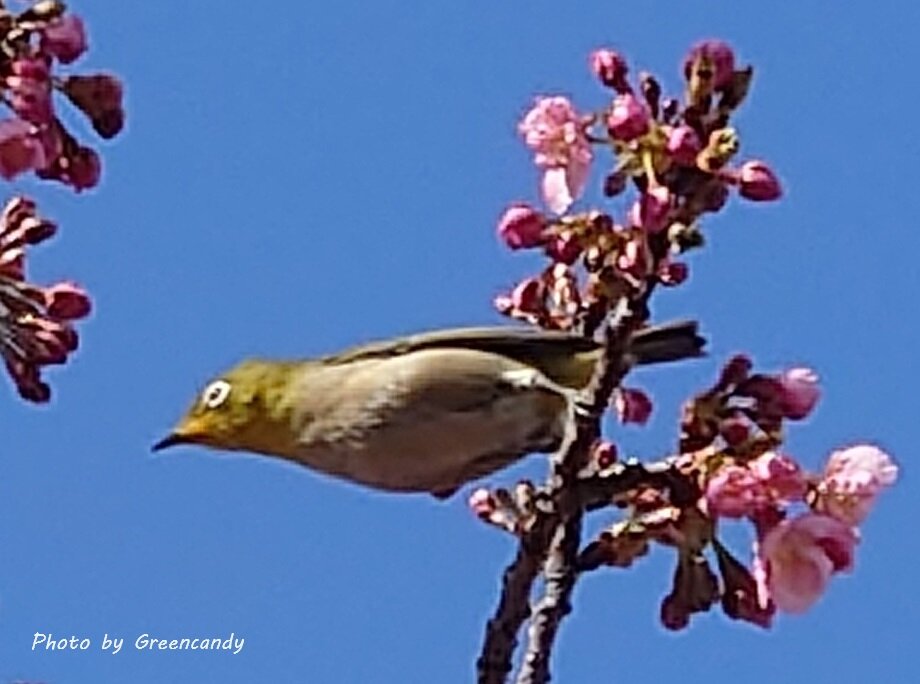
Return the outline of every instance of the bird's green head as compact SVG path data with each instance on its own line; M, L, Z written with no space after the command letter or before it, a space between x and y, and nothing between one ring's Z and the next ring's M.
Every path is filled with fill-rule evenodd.
M181 444L193 444L228 450L271 451L273 444L282 434L287 438L287 431L279 428L289 409L285 398L296 364L256 360L246 360L214 379L206 385L170 434L153 446L154 451Z

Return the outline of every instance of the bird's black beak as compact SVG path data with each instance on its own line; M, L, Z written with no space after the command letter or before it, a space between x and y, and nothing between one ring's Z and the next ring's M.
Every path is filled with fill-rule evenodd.
M192 443L192 440L187 436L177 433L172 433L159 441L152 446L151 451L156 452L176 445Z

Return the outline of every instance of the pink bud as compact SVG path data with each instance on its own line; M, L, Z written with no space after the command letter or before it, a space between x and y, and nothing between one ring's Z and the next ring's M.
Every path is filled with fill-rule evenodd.
M672 196L667 186L656 186L650 188L640 196L631 209L630 218L633 226L640 228L651 234L659 232L668 226L668 219L672 201Z
M687 264L683 262L675 262L666 258L659 262L657 273L659 281L662 285L669 286L675 286L679 285L685 281L690 273Z
M591 54L590 58L591 70L599 79L603 85L613 88L620 92L628 92L629 88L626 78L628 71L628 67L624 59L616 52L609 49L598 49Z
M108 74L95 74L87 76L70 76L64 81L62 89L72 103L88 116L94 128L102 137L107 139L115 136L124 125L124 112L122 102L122 85L118 78Z
M69 182L77 192L94 187L99 183L101 172L101 166L99 156L93 149L86 147L80 147L70 159Z
M51 392L49 386L41 380L38 368L34 365L29 363L15 362L6 359L6 365L9 372L16 385L20 395L23 399L37 403L45 403L49 401Z
M596 444L593 450L593 456L599 468L604 469L608 468L616 462L618 458L618 451L616 445L609 441L603 440Z
M803 367L787 370L777 378L782 388L783 393L782 401L784 416L793 420L801 420L810 414L820 397L819 377L812 369Z
M898 473L898 468L888 454L873 445L861 444L833 452L828 459L823 478L817 487L818 495L816 506L817 510L851 525L857 525L865 519L873 506L878 495L885 489L895 483Z
M660 619L662 624L665 628L673 631L677 631L686 628L689 624L691 612L685 604L674 594L670 594L662 600L660 608Z
M511 293L511 300L513 308L524 313L531 313L536 314L543 313L545 309L545 305L546 287L543 281L537 278L529 278L520 282Z
M747 379L753 366L751 359L745 355L741 354L737 354L730 359L723 367L718 384L719 389L724 390L739 384Z
M546 225L544 217L537 211L525 203L518 203L507 208L498 223L498 234L508 247L512 249L530 248L544 243L543 236Z
M61 63L68 64L76 60L86 50L87 46L85 31L81 18L73 14L63 16L51 22L42 30L41 49L45 52L57 58Z
M666 149L671 158L677 163L687 166L695 166L697 156L702 148L702 144L699 137L694 129L687 125L682 125L673 128L669 131L666 145Z
M799 465L791 457L771 451L765 453L748 463L748 467L754 475L767 489L772 503L789 503L802 500L808 488L807 480Z
M479 488L472 493L467 501L470 508L479 518L486 519L490 517L496 510L496 502L490 491L484 488Z
M712 73L712 85L713 89L719 89L730 84L733 78L735 58L732 48L723 41L713 39L698 43L693 47L684 62L684 71L686 78L690 77L694 65L704 61Z
M612 137L617 140L628 142L643 135L649 131L651 118L650 114L646 106L631 93L625 93L617 96L614 100L607 118L607 126Z
M858 541L857 533L848 525L828 516L807 513L790 520L784 520L768 531L756 548L757 562L762 571L754 573L759 585L760 603L764 605L771 601L781 610L792 613L802 613L812 606L824 591L832 575L852 569L855 547Z
M85 291L74 283L62 282L45 289L46 308L49 316L59 320L72 320L85 317L91 312L91 302Z
M633 388L621 388L617 390L615 401L615 408L622 423L628 423L645 424L648 420L652 412L653 406L651 399L641 390Z
M640 235L632 238L623 246L616 259L616 267L622 274L630 276L637 281L646 278L651 268L651 256L649 252L647 242L644 236Z
M548 256L558 263L569 265L574 264L582 252L582 246L576 235L566 232L557 236L545 245L545 251Z
M772 201L778 199L782 194L782 189L778 178L766 163L758 160L753 160L744 163L738 173L739 193L742 197L754 201Z

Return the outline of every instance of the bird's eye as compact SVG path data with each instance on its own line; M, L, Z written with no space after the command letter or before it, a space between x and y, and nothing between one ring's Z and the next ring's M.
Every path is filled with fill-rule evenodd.
M227 382L223 380L217 380L209 385L202 393L202 402L204 406L210 409L216 408L223 404L229 395L231 390L231 385Z

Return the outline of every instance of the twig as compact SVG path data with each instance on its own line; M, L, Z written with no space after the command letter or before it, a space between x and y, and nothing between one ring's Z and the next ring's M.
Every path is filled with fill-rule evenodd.
M548 543L546 531L551 530L550 517L546 516L531 530L522 536L515 559L503 573L501 594L495 614L487 623L484 644L477 663L478 683L483 684L503 684L512 668L512 658L517 645L517 635L524 622L530 615L530 596L533 583L540 571Z

